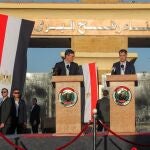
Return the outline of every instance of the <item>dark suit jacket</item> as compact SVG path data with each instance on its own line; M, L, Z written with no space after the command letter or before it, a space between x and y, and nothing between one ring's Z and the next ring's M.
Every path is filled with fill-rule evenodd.
M103 98L97 101L96 107L97 111L97 115L98 119L99 119L107 123L111 122L110 121L110 101L108 97L103 97Z
M12 114L11 116L12 112L12 100L9 98L7 98L1 103L0 108L0 123L9 124L13 123L12 122Z
M53 75L66 75L66 69L64 61L56 63L54 68L53 71ZM77 63L73 62L70 63L69 75L78 75L79 73L79 68Z
M31 126L35 120L36 121L38 125L40 122L40 106L36 104L32 110L31 111L30 116L30 120Z
M22 124L23 123L27 122L27 116L26 105L24 100L20 99L19 102L18 115L18 123ZM13 103L13 118L16 118L16 110L15 101L16 100L12 99Z
M136 74L134 65L133 64L133 63L127 61L126 63L125 74ZM111 74L114 75L120 75L121 74L120 63L121 62L116 62L115 64L114 62L112 69L113 67Z

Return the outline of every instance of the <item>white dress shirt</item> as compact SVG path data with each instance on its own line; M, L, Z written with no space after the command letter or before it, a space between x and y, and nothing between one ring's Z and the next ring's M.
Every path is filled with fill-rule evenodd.
M69 74L70 63L69 63L65 61L64 60L66 71L66 75L70 75ZM66 67L69 65L69 68Z
M18 117L18 113L19 105L19 101L15 101L16 113L16 117Z
M126 65L126 61L124 62L120 62L120 69L121 71L121 75L124 75L125 73ZM123 67L121 67L122 66L123 64Z

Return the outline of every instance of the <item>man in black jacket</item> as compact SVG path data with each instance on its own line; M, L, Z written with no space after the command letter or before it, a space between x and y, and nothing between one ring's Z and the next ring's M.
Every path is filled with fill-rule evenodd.
M110 105L109 94L108 90L104 89L106 90L103 90L103 97L97 101L96 107L97 111L97 118L99 121L99 119L109 126L110 122ZM100 131L102 131L103 127L99 122L98 120L98 126L97 130Z
M37 99L35 98L33 98L32 101L33 104L31 109L30 118L30 123L32 127L32 132L34 133L38 133L38 128L40 121L40 107L37 103Z
M8 89L4 88L3 88L1 92L3 98L2 99L0 106L0 129L3 134L12 134L12 127L11 129L12 121L12 115L11 117L12 111L12 102L10 98L8 96Z
M136 74L135 68L133 63L132 62L128 62L127 59L127 50L123 49L122 49L119 51L119 55L120 61L113 64L112 70L111 73L113 75L117 75L132 74Z
M19 89L14 89L13 92L13 100L12 98L13 106L13 114L12 112L13 118L13 124L12 129L13 127L13 131L14 133L17 129L17 134L21 134L25 133L27 122L27 114L25 101L22 99L21 98L21 94Z
M54 68L53 71L53 75L78 75L79 73L79 68L77 63L73 62L75 55L73 50L69 49L68 48L65 52L65 57L63 61L56 63Z

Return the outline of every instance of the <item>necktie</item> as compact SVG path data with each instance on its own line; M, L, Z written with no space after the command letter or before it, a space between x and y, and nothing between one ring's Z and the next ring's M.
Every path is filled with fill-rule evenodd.
M69 64L68 66L67 64L66 67L69 71L70 67Z
M121 64L121 69L124 70L124 66L125 65Z
M125 69L123 64L120 65L121 69L121 74L125 75L123 74L125 74L124 71Z
M69 75L70 67L69 65L66 65L66 75Z

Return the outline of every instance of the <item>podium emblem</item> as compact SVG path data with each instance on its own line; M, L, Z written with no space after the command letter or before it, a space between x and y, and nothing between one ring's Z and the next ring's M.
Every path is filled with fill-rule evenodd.
M71 107L75 105L77 101L77 94L74 89L67 87L68 88L64 88L60 90L59 95L59 101L63 106L67 107Z
M129 88L124 86L120 86L118 87L114 90L113 97L114 101L117 105L124 106L130 103L132 95L131 96L131 92Z

